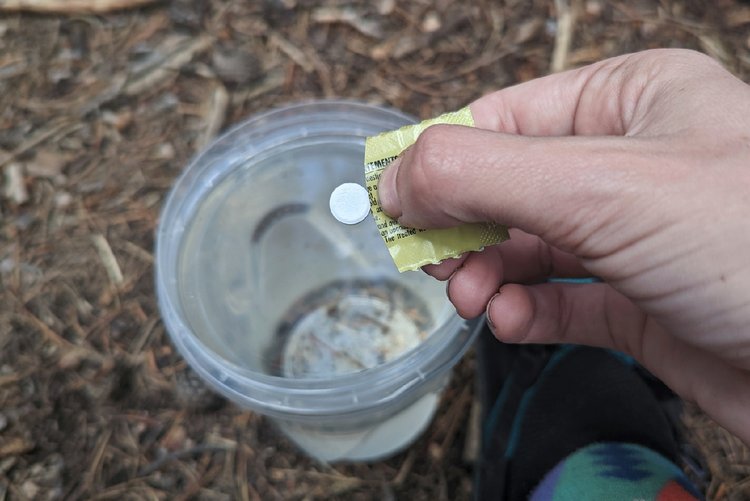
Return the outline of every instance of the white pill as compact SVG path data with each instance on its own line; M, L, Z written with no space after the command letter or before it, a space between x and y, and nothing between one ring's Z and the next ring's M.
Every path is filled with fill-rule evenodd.
M345 224L357 224L366 218L370 211L370 204L367 190L361 185L354 183L345 183L340 185L332 192L329 202L330 211L337 220Z

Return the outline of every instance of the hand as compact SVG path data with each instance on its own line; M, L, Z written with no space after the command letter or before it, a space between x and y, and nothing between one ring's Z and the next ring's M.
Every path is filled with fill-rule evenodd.
M495 221L513 227L511 241L426 268L425 272L448 282L448 295L460 314L468 319L485 312L496 337L507 343L575 343L616 349L630 354L684 398L692 400L725 427L750 444L750 88L709 58L689 50L657 50L619 57L573 71L549 76L490 94L470 104L477 127L432 126L384 172L379 189L382 208L406 226L424 228L447 227L464 222ZM601 277L605 283L580 285L543 283L547 277L593 276Z

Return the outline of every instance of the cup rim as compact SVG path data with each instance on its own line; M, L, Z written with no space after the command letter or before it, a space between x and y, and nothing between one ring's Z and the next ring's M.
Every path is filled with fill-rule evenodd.
M313 121L319 125L323 114L333 119L330 134L358 136L358 126L387 130L416 122L415 118L394 109L361 101L338 100L307 100L271 109L254 115L229 129L191 159L172 187L163 206L156 234L155 277L158 304L168 335L188 364L213 388L237 403L266 414L287 418L360 413L396 402L427 384L429 378L437 377L451 369L468 348L476 333L476 324L469 328L454 312L420 345L392 361L363 371L331 378L300 379L269 375L241 367L210 348L192 333L190 325L181 313L176 266L181 241L191 215L184 214L191 188L202 175L210 175L213 155L230 152L254 136L265 139L253 152L257 154L283 143L273 143L273 131L284 129L282 140L294 140L295 135L289 131L290 127ZM240 162L236 159L227 169L231 171Z

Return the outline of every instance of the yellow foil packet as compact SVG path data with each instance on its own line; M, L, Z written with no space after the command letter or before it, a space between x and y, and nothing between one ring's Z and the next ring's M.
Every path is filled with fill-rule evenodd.
M497 244L509 238L507 228L493 223L472 223L445 229L417 229L404 227L384 213L379 205L378 184L382 172L394 159L415 142L419 136L427 127L437 124L451 124L474 127L474 120L467 106L459 111L447 113L414 125L406 126L394 131L386 132L366 139L365 154L365 178L371 206L371 211L381 235L399 272L416 270L427 264L436 264L448 258L457 257L465 252L482 250L485 246Z

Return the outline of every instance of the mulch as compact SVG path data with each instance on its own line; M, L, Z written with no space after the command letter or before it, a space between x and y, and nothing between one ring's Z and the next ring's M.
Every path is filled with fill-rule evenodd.
M618 54L655 47L688 47L708 53L746 81L750 78L750 3L733 0L628 0L336 1L274 0L244 1L0 0L0 167L4 176L0 200L0 499L469 499L471 494L471 440L466 439L472 401L473 362L470 356L458 367L433 425L409 450L389 460L371 464L322 465L304 457L262 417L240 409L209 392L174 351L159 317L153 289L154 234L164 196L188 159L225 128L256 112L301 99L344 97L388 105L424 118L458 108L490 90ZM750 451L690 406L684 416L692 445L706 460L691 468L711 499L750 499Z

